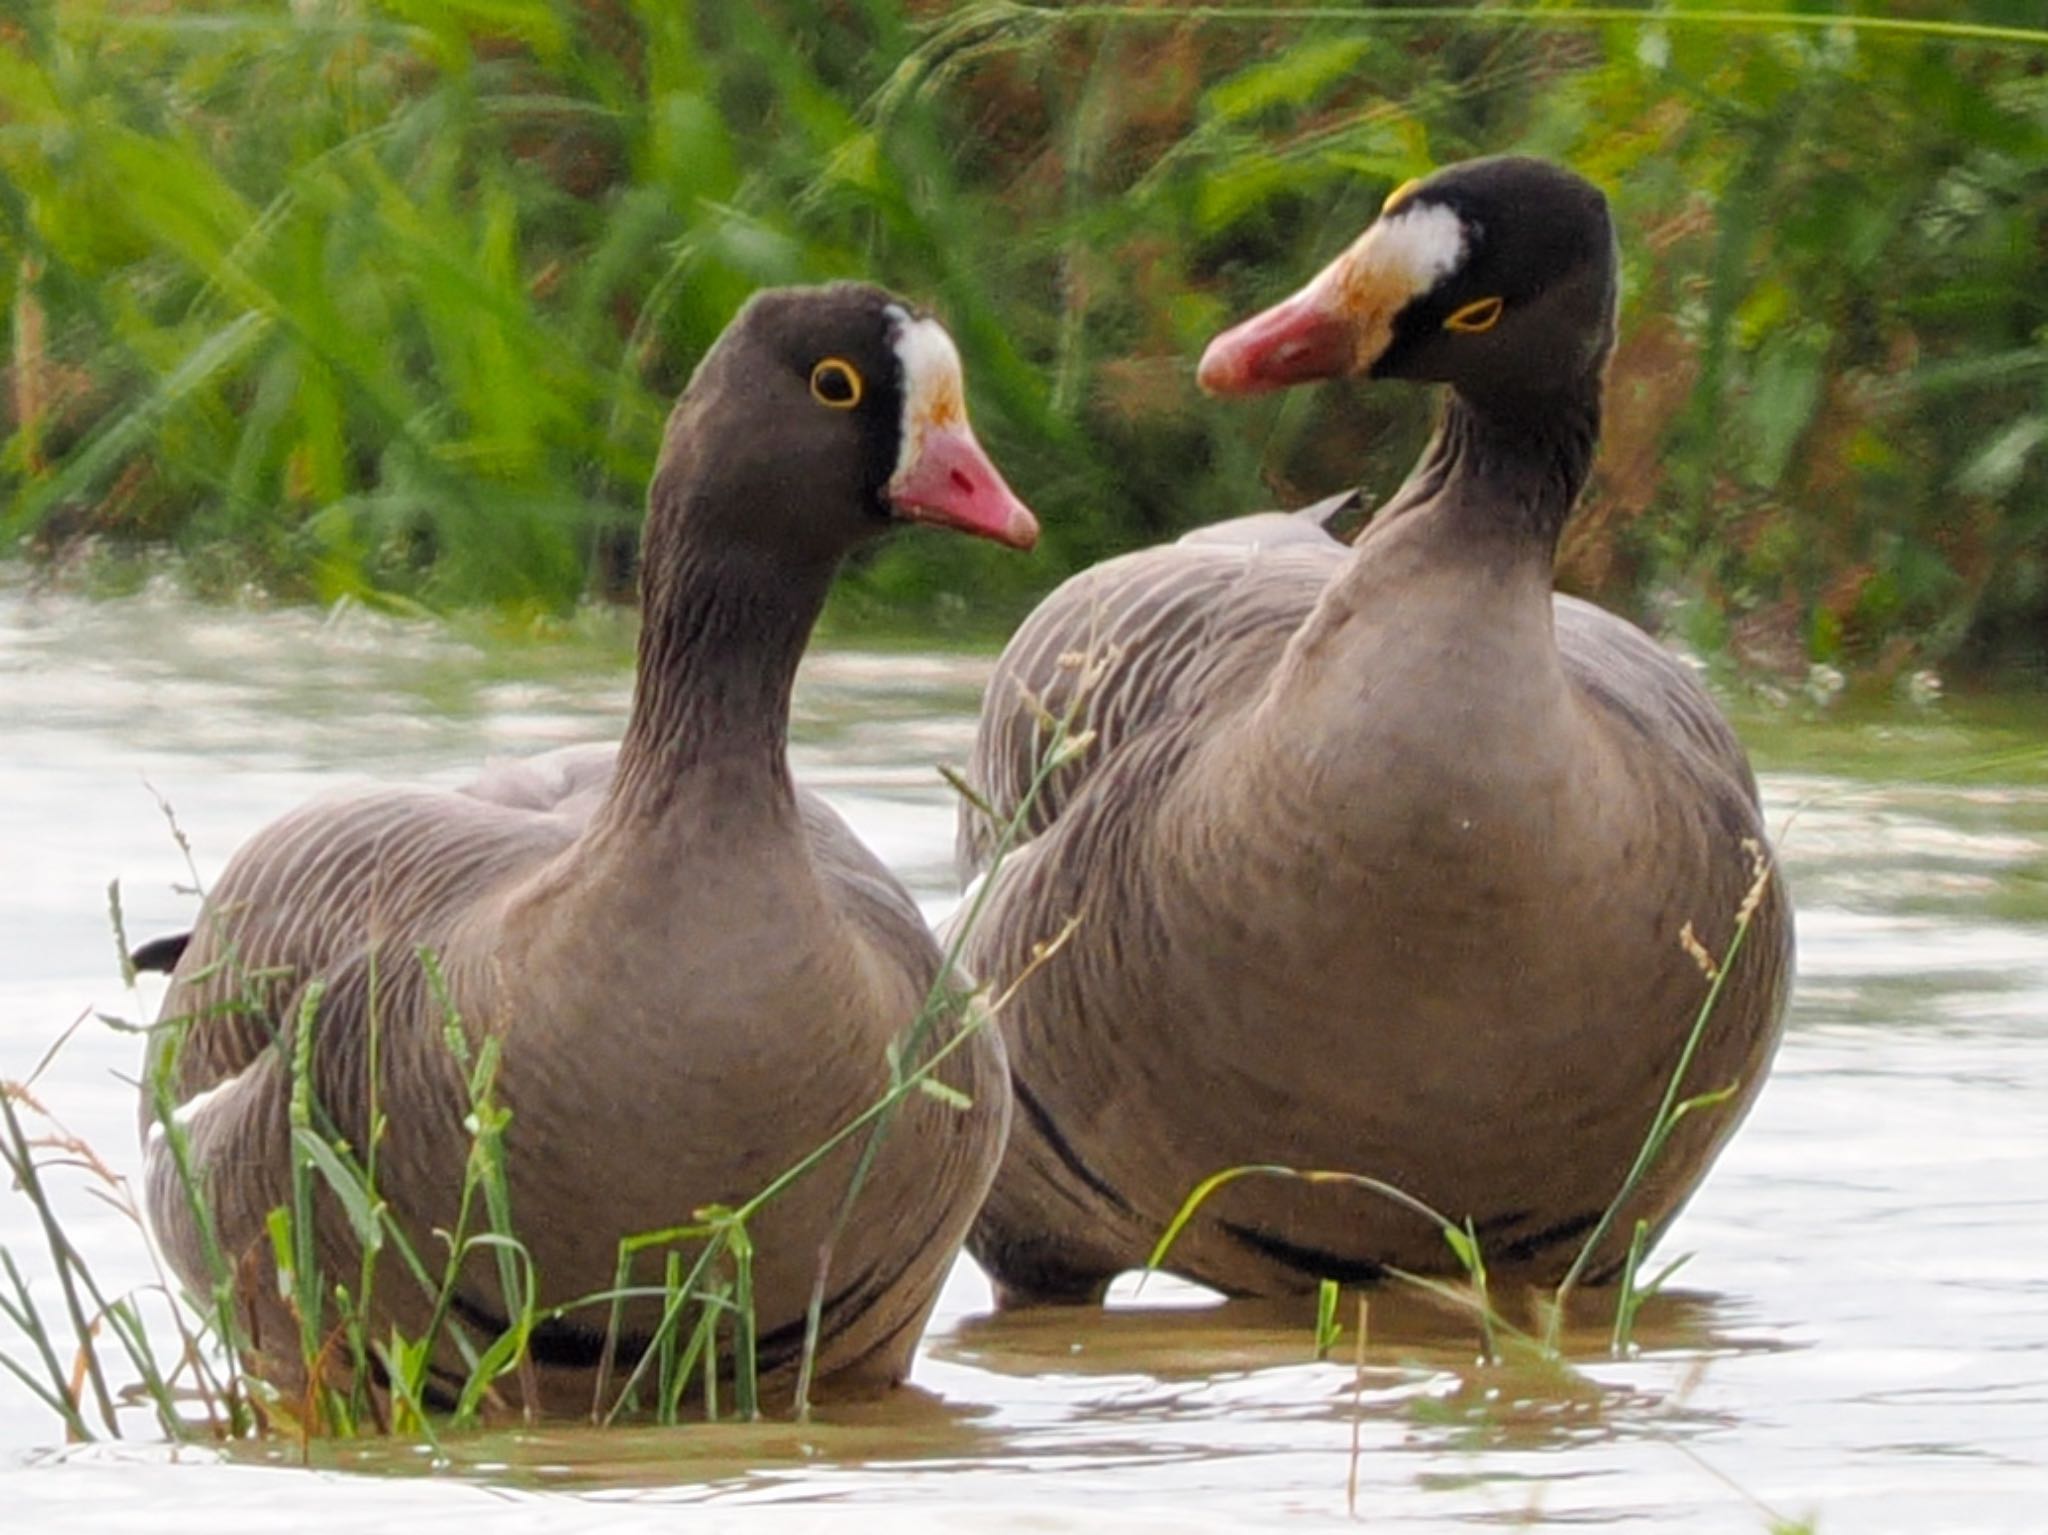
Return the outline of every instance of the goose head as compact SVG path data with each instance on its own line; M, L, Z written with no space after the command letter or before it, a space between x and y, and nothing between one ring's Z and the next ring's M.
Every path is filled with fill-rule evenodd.
M650 495L650 538L663 523L689 543L768 550L785 559L830 561L902 522L925 523L1027 549L1037 540L1038 523L979 445L968 420L959 354L942 324L884 289L864 284L766 290L749 301L702 360L670 417Z
M1354 376L1446 383L1474 402L1597 379L1614 342L1617 271L1615 238L1604 195L1584 178L1541 159L1506 156L1462 162L1396 189L1377 217L1352 244L1294 295L1214 338L1200 362L1197 381L1208 394L1258 393L1312 381Z

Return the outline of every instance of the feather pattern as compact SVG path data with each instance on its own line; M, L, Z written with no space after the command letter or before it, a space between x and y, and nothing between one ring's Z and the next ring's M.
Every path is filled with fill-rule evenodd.
M608 1316L622 1238L694 1223L708 1206L741 1204L851 1123L936 1050L959 1044L935 1070L952 1095L908 1094L830 1253L863 1138L849 1139L751 1220L754 1302L769 1390L792 1385L814 1283L826 1281L817 1378L825 1389L864 1390L899 1380L994 1167L1010 1108L1001 1042L949 999L923 1043L905 1051L904 1032L942 978L942 955L910 897L828 806L790 782L785 738L794 670L842 552L882 529L880 478L897 468L901 385L878 386L872 423L818 409L805 390L812 353L836 356L886 382L897 301L875 289L842 286L757 299L706 361L676 410L652 499L636 699L623 746L575 748L488 769L466 789L379 789L320 799L263 829L234 856L211 892L166 995L145 1091L149 1212L173 1267L194 1288L210 1289L216 1240L249 1322L257 1370L291 1389L304 1384L296 1317L280 1294L264 1221L292 1198L294 1092L310 1099L315 1127L374 1171L376 1197L432 1269L461 1218L473 1138L472 1063L494 1044L513 1234L531 1258L542 1319L531 1335L532 1378L500 1382L508 1404L564 1414L595 1411ZM428 1337L438 1304L384 1248L365 1293L358 1222L323 1183L314 1204L320 1272L372 1307L368 1337ZM508 1320L496 1252L477 1248L460 1267L448 1309L480 1350ZM656 1328L659 1296L624 1303L617 1355L628 1367ZM968 459L1004 537L1029 523L990 465ZM434 1378L458 1390L465 1374L454 1339L440 1335ZM179 1139L214 1224L205 1231L181 1180ZM644 1257L633 1282L660 1287L659 1256ZM773 417L785 425L764 445L752 424ZM166 1095L176 1136L150 1122Z
M1031 841L995 873L965 958L998 988L1022 976L1002 1016L1019 1112L1003 1165L969 1243L1007 1302L1096 1300L1115 1274L1143 1263L1196 1184L1225 1169L1262 1163L1360 1174L1392 1184L1478 1232L1495 1271L1554 1280L1621 1188L1710 986L1699 955L1724 956L1745 913L1751 925L1684 1085L1727 1098L1682 1120L1591 1265L1611 1273L1639 1220L1654 1234L1672 1218L1757 1094L1781 1029L1792 958L1791 908L1770 866L1755 784L1738 741L1686 667L1625 620L1551 590L1555 540L1585 480L1598 433L1600 374L1612 337L1614 247L1599 194L1550 167L1512 160L1451 169L1400 204L1458 208L1476 230L1470 261L1396 313L1367 316L1374 347L1355 366L1402 366L1454 385L1433 440L1407 480L1349 547L1316 525L1261 513L1083 572L1050 596L1004 650L985 703L970 774L1000 816L1015 805L1042 747L1041 707L1095 733L1034 808ZM1229 1293L1283 1293L1403 1271L1459 1270L1433 1223L1356 1185L1252 1180L1216 1191L1179 1237L1167 1265ZM1349 332L1332 336L1322 282L1219 340L1203 373L1233 387L1267 387L1301 359L1355 365ZM1446 340L1435 317L1501 292L1507 317L1487 336ZM958 853L964 874L988 861L989 839L964 808ZM1072 922L1072 936L1034 969L1034 947ZM1516 265L1518 227L1533 229L1534 253Z

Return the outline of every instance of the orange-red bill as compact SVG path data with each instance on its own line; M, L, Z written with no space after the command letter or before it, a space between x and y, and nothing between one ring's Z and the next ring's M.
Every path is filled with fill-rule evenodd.
M963 422L926 427L912 459L890 481L886 495L898 517L986 538L1026 551L1036 543L1040 527L1033 513L1012 490Z

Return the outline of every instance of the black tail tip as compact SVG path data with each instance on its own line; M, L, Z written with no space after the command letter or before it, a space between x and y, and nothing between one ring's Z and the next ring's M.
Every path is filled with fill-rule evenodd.
M130 963L137 972L155 972L169 974L174 970L190 942L193 935L188 931L156 938L137 946L129 956Z

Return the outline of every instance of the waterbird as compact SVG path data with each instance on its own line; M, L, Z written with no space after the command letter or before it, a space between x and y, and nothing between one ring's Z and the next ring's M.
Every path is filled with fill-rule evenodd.
M878 287L844 283L756 294L702 359L671 414L648 496L635 694L622 743L494 765L467 788L388 787L321 798L262 829L227 863L187 940L163 939L143 957L174 967L143 1086L149 1216L174 1269L198 1293L228 1282L246 1322L256 1373L296 1390L309 1351L346 1376L332 1304L306 1349L265 1221L292 1205L296 1163L314 1188L310 1252L324 1292L347 1291L369 1341L434 1339L424 1391L430 1407L459 1402L475 1358L512 1323L527 1324L531 1368L496 1381L497 1405L559 1415L596 1411L658 1333L663 1250L643 1255L614 1314L622 1241L738 1207L925 1067L932 1083L904 1097L840 1229L862 1135L849 1136L749 1222L751 1314L765 1391L792 1382L818 1284L820 1391L866 1391L899 1381L1000 1153L1011 1104L999 1036L972 1026L952 976L921 1040L906 1033L942 977L942 954L909 894L827 805L792 782L786 751L791 691L800 658L842 557L908 520L1030 548L1038 524L975 440L956 347L939 321ZM500 1117L508 1234L531 1269L530 1295L506 1295L502 1245L470 1245L441 1294L453 1233L485 1230L489 1187L464 1189L474 1147ZM423 1285L395 1258L401 1234L430 1274Z
M1496 1275L1558 1280L1596 1230L1582 1273L1613 1275L1638 1229L1654 1240L1698 1183L1760 1089L1781 1030L1793 954L1792 909L1772 858L1746 753L1686 663L1619 616L1553 591L1555 548L1594 459L1617 308L1617 243L1605 197L1581 176L1536 158L1500 157L1455 164L1395 191L1365 232L1292 297L1215 338L1198 366L1205 391L1239 396L1327 379L1406 380L1444 387L1435 432L1406 480L1348 545L1327 530L1353 502L1342 494L1297 516L1257 513L1102 563L1059 586L1009 641L986 692L968 774L994 814L963 806L957 847L962 878L986 875L1002 820L1024 810L1026 839L999 870L963 954L1000 991L1018 1114L1002 1167L968 1243L1006 1304L1097 1301L1114 1275L1143 1264L1203 1180L1250 1165L1347 1176L1317 1181L1249 1173L1217 1186L1165 1254L1165 1267L1231 1294L1282 1294L1402 1273L1459 1273L1473 1247ZM1675 1103L1700 1096L1607 1225L1721 965L1729 969ZM1049 763L1054 723L1064 722L1071 756Z

